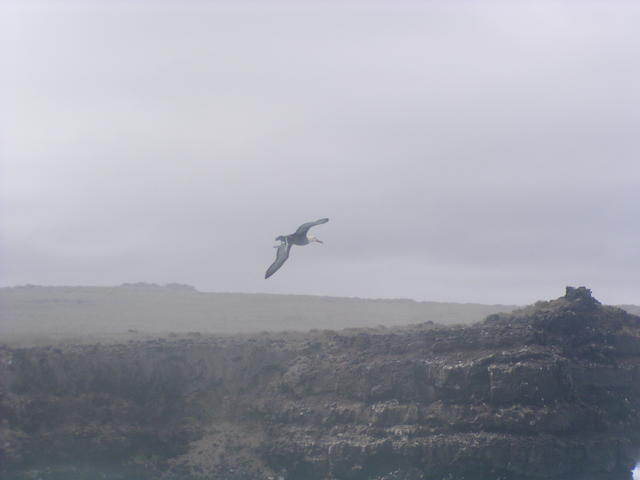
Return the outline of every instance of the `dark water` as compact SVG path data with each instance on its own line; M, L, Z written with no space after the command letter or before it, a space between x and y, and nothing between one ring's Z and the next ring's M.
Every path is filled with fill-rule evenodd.
M128 468L103 466L81 465L66 464L68 465L49 466L34 468L20 472L14 480L144 480L154 478L136 468ZM633 480L640 480L640 462L633 471Z
M143 474L139 468L129 468L104 466L67 464L63 465L34 467L19 472L15 472L11 480L144 480L152 478L147 474Z

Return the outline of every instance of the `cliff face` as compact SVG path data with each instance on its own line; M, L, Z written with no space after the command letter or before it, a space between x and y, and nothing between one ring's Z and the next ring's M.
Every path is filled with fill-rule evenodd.
M640 319L616 308L601 306L585 288L568 288L565 297L511 313L494 315L473 326L447 327L423 323L406 328L224 337L176 337L172 339L112 345L78 345L61 348L0 349L0 468L12 478L32 478L35 470L41 478L81 478L86 465L105 465L118 471L108 478L165 478L276 479L414 480L435 478L468 479L627 480L640 452Z

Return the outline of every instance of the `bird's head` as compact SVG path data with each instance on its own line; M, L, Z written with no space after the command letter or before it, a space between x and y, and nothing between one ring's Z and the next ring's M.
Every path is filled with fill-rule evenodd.
M307 238L309 242L309 243L316 242L321 244L325 243L316 237L308 235Z

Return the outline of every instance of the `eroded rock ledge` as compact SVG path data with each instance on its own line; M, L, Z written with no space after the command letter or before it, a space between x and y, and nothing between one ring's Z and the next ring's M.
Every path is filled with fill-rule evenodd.
M440 327L429 322L396 329L357 330L222 337L185 336L155 341L22 349L0 347L0 474L15 478L70 479L91 478L90 468L104 464L112 478L223 479L271 479L420 480L449 478L463 480L579 480L627 480L640 452L640 319L617 308L600 305L587 288L567 288L566 296L510 313L494 315L472 326Z

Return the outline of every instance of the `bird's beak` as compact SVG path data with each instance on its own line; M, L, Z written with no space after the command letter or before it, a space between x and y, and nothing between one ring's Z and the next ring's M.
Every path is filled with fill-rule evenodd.
M324 242L316 238L315 241L321 244L325 243Z

